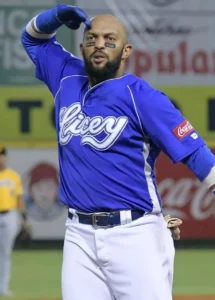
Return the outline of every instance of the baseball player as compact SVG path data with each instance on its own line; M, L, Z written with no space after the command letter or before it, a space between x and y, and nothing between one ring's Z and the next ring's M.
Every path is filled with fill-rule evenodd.
M27 213L24 201L22 197L23 191L21 179L20 177L14 170L7 168L7 148L0 146L0 296L4 295L8 296L13 295L9 289L10 276L11 262L11 254L15 239L19 229L17 210L19 210L22 216L23 220L23 227L28 227L27 217Z
M144 80L125 72L125 62L132 50L124 24L112 15L100 15L90 20L82 9L62 4L41 13L28 23L22 34L23 46L36 67L36 77L46 84L55 98L56 120L56 129L58 142L60 179L59 194L61 201L69 208L65 239L62 272L62 291L64 300L138 300L172 300L172 293L168 269L173 268L168 249L173 249L171 236L162 215L161 200L157 189L154 171L155 162L161 150L167 154L174 163L182 162L188 166L198 178L212 190L215 182L215 158L192 126L173 105L165 94L153 88ZM75 30L79 28L82 22L86 25L80 49L83 57L83 61L68 52L56 40L56 30L63 25Z

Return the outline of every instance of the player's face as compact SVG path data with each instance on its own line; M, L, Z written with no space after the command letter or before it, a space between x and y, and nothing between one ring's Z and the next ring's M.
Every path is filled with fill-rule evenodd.
M103 23L104 24L98 24L85 33L83 44L81 46L81 50L83 57L87 74L92 77L98 78L102 80L110 78L113 78L119 69L123 60L126 58L128 50L129 45L125 45L122 35L116 28L109 26L107 30L107 24Z
M51 208L54 204L56 201L58 194L58 187L55 181L51 179L45 179L47 180L42 180L38 182L33 184L31 190L32 197L34 202L39 208L44 209L51 209Z
M102 79L106 79L114 77L116 73L119 69L121 64L123 49L122 50L121 48L119 53L117 53L113 58L112 55L108 55L108 51L100 50L95 49L90 55L88 51L83 50L83 57L85 65L85 68L88 75L96 78L99 77Z
M0 157L0 169L5 169L7 165L7 156L5 154L1 154Z

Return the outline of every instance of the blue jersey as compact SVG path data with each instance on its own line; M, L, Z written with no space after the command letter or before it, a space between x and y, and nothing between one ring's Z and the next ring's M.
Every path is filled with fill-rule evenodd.
M64 49L55 38L48 40L39 40L31 37L24 31L21 39L28 54L36 66L36 77L46 84L55 98L56 116L56 128L59 152L59 172L60 176L59 197L64 204L79 211L90 212L136 209L157 213L161 212L161 201L156 184L154 166L160 151L166 153L173 162L177 163L202 146L204 142L198 135L192 126L173 105L165 94L153 88L145 81L131 74L126 74L120 78L107 80L90 88L88 78L85 73L83 61L75 57Z

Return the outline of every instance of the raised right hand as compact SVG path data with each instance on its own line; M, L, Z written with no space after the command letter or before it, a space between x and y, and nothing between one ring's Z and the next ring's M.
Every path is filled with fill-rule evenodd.
M91 28L91 24L90 20L85 12L81 9L75 6L68 5L62 4L63 5L58 5L57 10L57 17L59 20L61 22L69 28L73 30L77 30L80 26L82 22L83 23L90 29Z

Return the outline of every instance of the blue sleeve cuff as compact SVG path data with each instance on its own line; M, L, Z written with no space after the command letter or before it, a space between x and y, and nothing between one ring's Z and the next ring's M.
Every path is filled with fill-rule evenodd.
M39 30L40 31L44 33L50 34L54 32L60 27L63 25L62 22L59 21L57 17L57 14L58 6L57 6L53 8L45 11L38 15L36 19L36 25Z
M194 152L189 156L184 159L183 160L182 162L188 166L190 170L194 173L201 182L204 181L210 172L213 166L215 166L215 157L209 148L205 145L204 145Z

